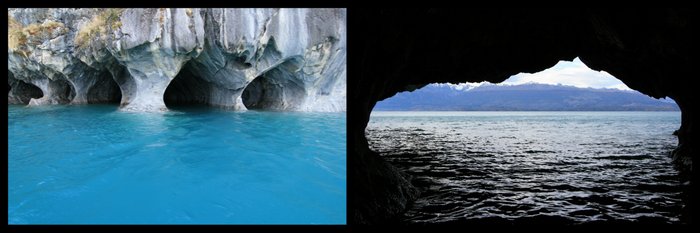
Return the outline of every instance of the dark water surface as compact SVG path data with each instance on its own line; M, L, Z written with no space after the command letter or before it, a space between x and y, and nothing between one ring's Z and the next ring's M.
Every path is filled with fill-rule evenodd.
M684 189L689 186L672 166L669 154L677 144L677 138L671 134L680 126L680 112L373 112L366 134L372 150L377 151L393 164L413 177L412 183L422 191L421 196L405 214L402 221L410 223L503 222L553 221L563 223L622 222L684 223L682 213Z

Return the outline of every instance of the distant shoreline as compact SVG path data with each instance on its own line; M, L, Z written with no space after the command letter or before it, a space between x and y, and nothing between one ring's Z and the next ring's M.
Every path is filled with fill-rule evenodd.
M653 98L638 92L584 88L543 84L524 84L507 86L489 85L482 85L465 90L459 90L450 86L430 85L414 91L399 93L392 97L378 102L374 107L378 110L389 111L681 111L674 101L666 99L662 100Z

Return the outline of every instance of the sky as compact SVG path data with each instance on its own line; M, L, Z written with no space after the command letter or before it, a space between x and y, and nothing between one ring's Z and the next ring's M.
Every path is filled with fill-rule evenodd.
M553 84L559 84L579 87L606 88L612 88L624 90L630 90L630 88L608 73L604 71L600 72L592 70L583 64L578 57L571 61L561 61L554 66L545 70L533 74L527 73L520 73L511 77L503 82L501 83L513 85L532 82L536 83Z

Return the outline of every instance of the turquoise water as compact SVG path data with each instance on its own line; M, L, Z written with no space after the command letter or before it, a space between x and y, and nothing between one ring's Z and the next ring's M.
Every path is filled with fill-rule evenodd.
M9 106L8 135L8 224L15 224L296 224L346 224L346 113L233 112L219 111L208 108L191 108L163 113L132 113L119 111L116 106L104 105L83 106L53 106L37 107Z
M406 223L493 223L499 224L522 223L564 223L568 224L612 222L619 223L687 223L689 217L685 208L690 185L673 167L669 154L678 143L677 137L671 134L680 127L680 112L373 112L366 133L371 148L401 170L412 176L411 181L422 193L400 220Z

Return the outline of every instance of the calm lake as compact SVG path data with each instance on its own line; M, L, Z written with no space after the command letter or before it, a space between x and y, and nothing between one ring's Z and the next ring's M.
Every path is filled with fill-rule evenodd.
M84 106L9 106L8 135L8 224L236 224L346 224L346 113L302 113L249 111L245 112L220 111L209 108L185 108L162 113L134 113L119 111L115 105L88 105Z
M683 223L682 211L684 192L688 185L673 168L669 154L677 144L677 137L671 134L680 127L680 112L380 112L374 111L366 132L371 149L378 152L388 161L413 177L412 183L422 191L421 195L400 220L406 223L509 222L558 222L568 224L598 222L644 222Z

